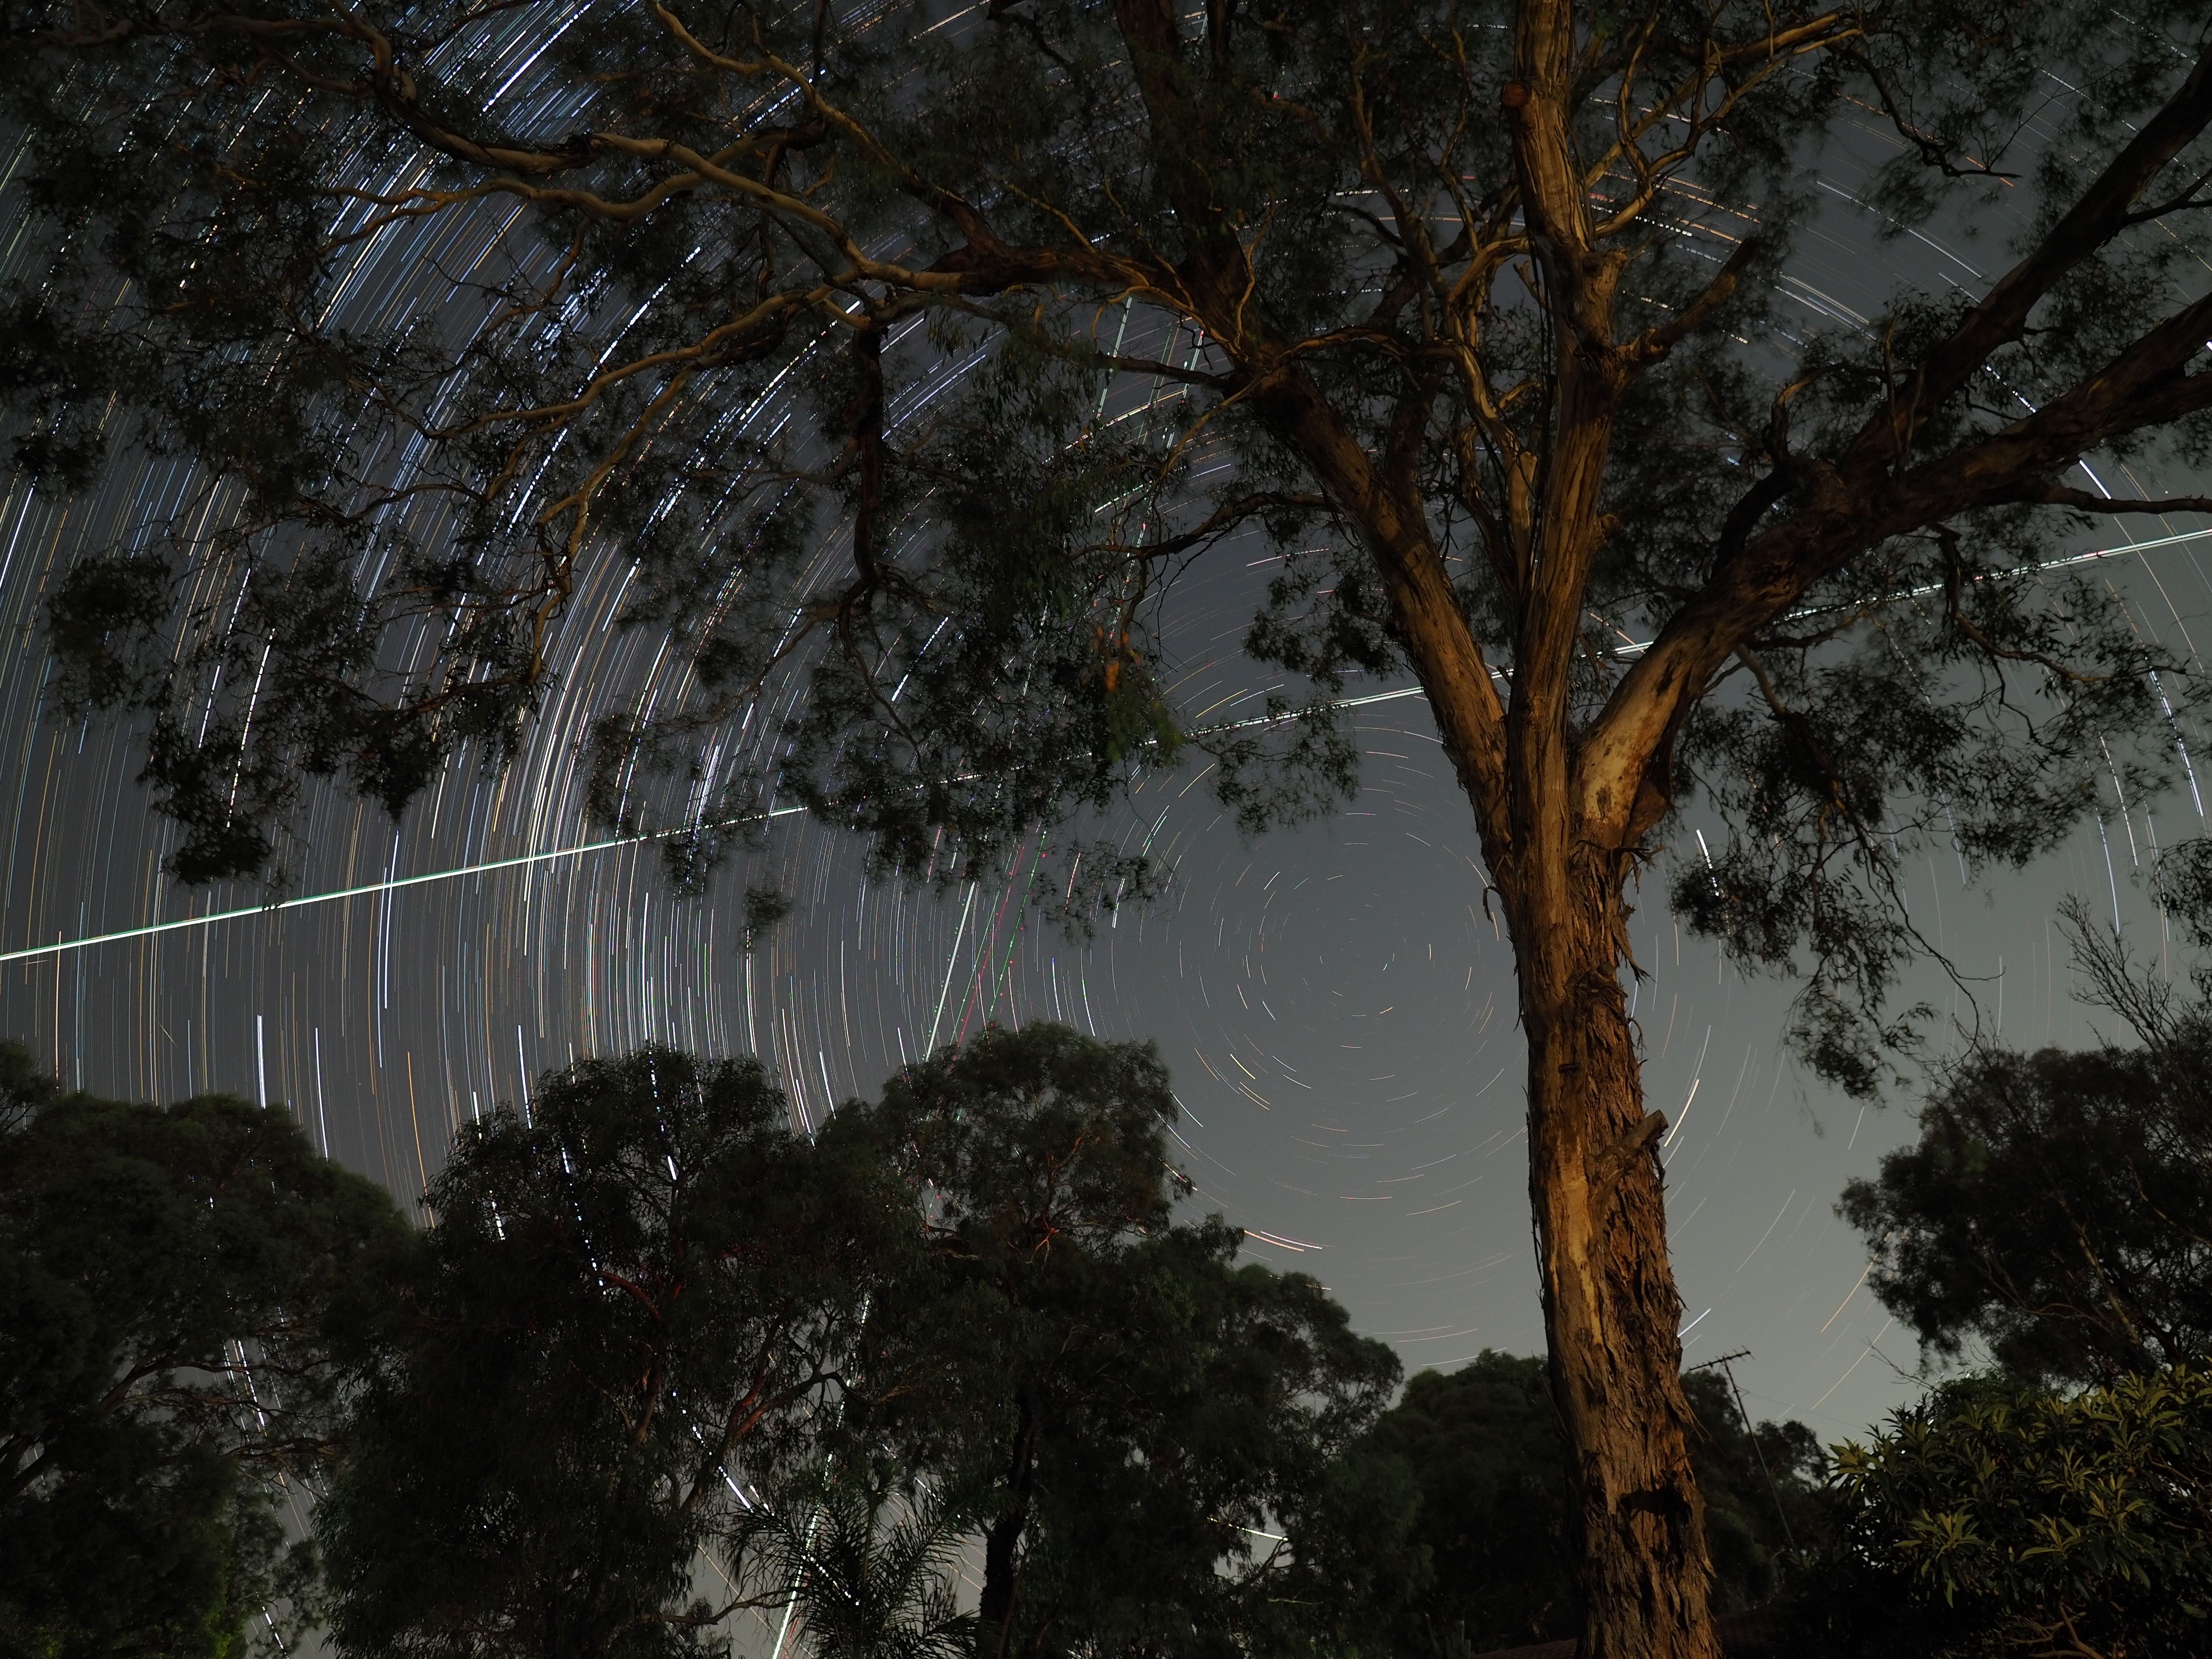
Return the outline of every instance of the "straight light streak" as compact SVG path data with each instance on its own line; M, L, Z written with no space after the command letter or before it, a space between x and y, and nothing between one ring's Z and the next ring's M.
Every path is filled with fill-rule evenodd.
M334 890L149 924L88 937L0 952L1 964L240 919L266 915L342 900L378 895L400 889L540 864L663 839L682 831L662 831L647 835L611 838L557 849L384 880ZM773 809L765 817L772 818L804 812L804 807L789 806Z
M376 882L331 891L140 926L100 934L0 952L0 965L52 956L96 946L399 890L573 858L662 839L682 831L662 831L640 836L611 838L575 846ZM2087 552L2032 568L2035 571L2060 568L2212 537L2212 530L2198 530ZM1352 708L1425 696L1424 687L1413 685L1339 701L1336 708ZM1641 654L1651 642L1640 641L1615 647L1612 654L1621 659ZM770 819L805 812L803 806L775 807L764 816ZM1224 730L1277 723L1275 720L1265 717L1211 729ZM1899 597L1921 597L1940 590L1931 586ZM1493 678L1505 677L1493 669Z

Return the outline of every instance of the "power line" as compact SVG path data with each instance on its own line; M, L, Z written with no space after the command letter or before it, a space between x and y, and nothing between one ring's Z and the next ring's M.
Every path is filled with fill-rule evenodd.
M1751 1358L1750 1350L1737 1350L1689 1368L1692 1371L1717 1367L1723 1370L1739 1408L1739 1413L1771 1493L1790 1552L1796 1553L1796 1546L1778 1488L1767 1463L1732 1369L1733 1361Z

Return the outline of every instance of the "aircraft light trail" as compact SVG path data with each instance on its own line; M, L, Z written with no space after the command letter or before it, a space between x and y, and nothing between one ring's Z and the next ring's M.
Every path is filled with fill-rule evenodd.
M569 847L397 878L253 906L246 906L0 952L0 965L188 929L504 871L645 844L684 832L675 830L605 839ZM2074 566L2211 538L2212 530L2198 530L2082 553L2023 569L2022 574ZM1414 685L1337 701L1335 708L1352 708L1424 696L1424 688ZM1296 718L1287 715L1229 722L1206 731L1224 732ZM1650 641L1636 641L1616 647L1613 654L1623 660L1642 653ZM764 815L770 819L805 813L805 807L779 807ZM1932 586L1915 589L1899 598L1923 597L1939 590ZM1504 672L1493 669L1493 678L1505 679Z

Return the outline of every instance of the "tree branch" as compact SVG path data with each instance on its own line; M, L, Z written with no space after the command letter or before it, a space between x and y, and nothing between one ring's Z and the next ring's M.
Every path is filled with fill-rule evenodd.
M2030 252L2014 264L1966 316L1950 337L1928 353L1885 415L1866 423L1852 443L1845 465L1853 470L1872 460L1893 465L1911 453L1921 427L2001 347L2021 337L2033 308L2069 270L2088 258L2126 226L2132 204L2167 166L2212 120L2212 45L2206 46L2181 88L2142 127Z
M1814 584L1869 548L1968 509L2045 499L2053 475L2111 439L2212 404L2212 373L2182 373L2212 331L2212 295L2184 307L2080 385L2021 422L1897 475L1927 419L1980 368L1993 349L2020 337L2034 306L2062 276L2124 228L2129 205L2212 119L2212 46L2207 46L2183 85L2033 249L1917 365L1887 405L1864 422L1838 462L1801 461L1794 486L1803 504L1716 573L1697 596L1678 609L1609 696L1577 756L1576 801L1585 835L1605 846L1630 836L1646 773L1659 763L1717 665Z
M2101 515L2118 516L2136 514L2160 516L2175 513L2212 514L2212 495L2186 495L2150 500L2108 497L2051 483L2017 498L2043 504L2071 507Z

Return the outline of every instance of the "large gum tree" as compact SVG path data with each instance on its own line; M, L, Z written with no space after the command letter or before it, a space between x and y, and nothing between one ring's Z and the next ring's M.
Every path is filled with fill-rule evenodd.
M1979 862L2031 857L2094 805L2100 777L2148 787L2173 753L2177 677L2101 587L2051 566L2100 516L2212 508L2128 481L2203 447L2212 308L2196 246L2211 165L2212 64L2201 4L2119 14L2076 0L9 0L5 77L21 155L0 370L18 413L18 459L48 490L94 485L108 457L166 459L181 483L57 590L49 622L68 705L137 710L185 879L269 868L302 777L332 774L398 811L450 757L511 752L549 684L574 596L621 562L625 618L673 641L650 692L600 726L594 808L671 837L672 872L692 883L768 789L869 836L885 870L963 879L1002 868L1024 834L1057 831L1051 890L1075 907L1146 873L1073 835L1141 768L1197 763L1248 828L1328 809L1356 769L1341 698L1352 676L1417 679L1467 797L1518 969L1534 1218L1553 1392L1574 1463L1590 1656L1714 1654L1658 1166L1626 999L1630 893L1692 798L1732 828L1712 858L1677 866L1676 906L1743 958L1800 970L1797 1035L1816 1064L1863 1091L1911 1028L1882 998L1918 945L1893 883L1923 841ZM1179 706L1172 687L1181 579L1224 550L1276 558L1244 640L1268 699L1239 726ZM1978 280L1899 285L1859 324L1786 302L1793 234L1816 217L1878 264L1898 231L1972 240Z

